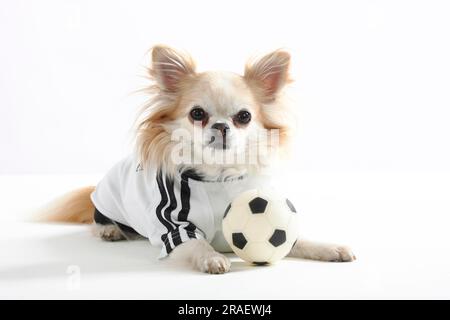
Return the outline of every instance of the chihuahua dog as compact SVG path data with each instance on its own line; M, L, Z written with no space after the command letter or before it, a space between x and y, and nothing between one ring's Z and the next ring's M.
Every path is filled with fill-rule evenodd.
M161 248L160 257L187 262L200 271L215 274L225 273L230 270L230 260L222 253L231 251L221 232L221 223L226 207L235 196L248 189L266 185L270 180L267 174L275 157L288 149L293 127L285 92L290 80L289 74L290 56L286 51L278 50L248 62L243 75L226 72L197 72L194 61L186 54L165 46L158 45L152 48L149 73L152 83L147 89L150 99L143 109L137 123L135 152L116 164L96 186L80 189L65 196L42 220L90 223L94 222L95 234L107 241L129 240L144 237L149 239L151 244ZM328 261L352 262L356 258L348 247L314 242L299 238L290 252L291 257ZM264 136L276 136L276 139L260 138Z

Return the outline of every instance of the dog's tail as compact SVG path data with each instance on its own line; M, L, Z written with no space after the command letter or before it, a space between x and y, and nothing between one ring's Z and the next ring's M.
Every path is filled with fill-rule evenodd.
M35 222L57 222L80 223L92 223L94 214L94 206L90 198L90 194L95 190L95 186L89 186L72 191L56 199L37 212L33 219Z

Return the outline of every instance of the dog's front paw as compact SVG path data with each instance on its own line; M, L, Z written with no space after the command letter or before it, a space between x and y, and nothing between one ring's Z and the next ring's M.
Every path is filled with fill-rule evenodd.
M291 251L290 256L300 258L316 260L322 261L337 262L350 262L355 260L356 258L350 248L346 246L331 244L320 243L303 240L299 240L294 246Z
M329 259L329 260L326 261L335 262L351 262L355 260L356 260L356 256L355 256L350 248L345 246L332 246Z
M199 258L197 265L200 271L212 274L222 274L229 271L231 266L231 262L228 258L221 254L216 252L213 252L203 257Z

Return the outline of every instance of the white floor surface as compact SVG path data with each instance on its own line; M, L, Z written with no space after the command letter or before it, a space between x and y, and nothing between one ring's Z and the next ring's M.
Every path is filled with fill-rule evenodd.
M351 246L359 259L352 263L328 263L291 259L286 259L273 266L253 267L232 256L232 271L224 275L206 275L186 267L156 260L159 249L151 247L147 241L108 243L92 237L88 226L28 223L23 221L31 209L72 188L96 182L99 176L68 175L64 176L0 176L0 221L3 227L0 233L0 298L41 298L74 299L95 298L196 299L240 299L387 298L450 298L450 174L434 173L299 173L297 186L290 193L303 217L302 228L305 236L320 240L342 242Z

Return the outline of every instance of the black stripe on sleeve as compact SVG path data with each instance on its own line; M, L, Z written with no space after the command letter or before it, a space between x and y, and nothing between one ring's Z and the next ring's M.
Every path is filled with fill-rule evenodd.
M196 238L195 233L196 228L192 223L188 222L188 220L188 215L190 211L190 199L191 193L188 180L189 176L184 173L182 174L181 185L181 210L179 211L178 218L179 221L187 222L189 223L185 229L187 233L190 238Z
M174 180L167 177L166 178L166 186L168 191L170 202L169 206L164 210L164 217L174 225L174 229L176 229L172 231L172 240L175 246L176 246L182 243L178 230L179 225L172 220L171 213L175 210L177 206L177 202L174 191Z
M160 171L157 175L157 182L159 190L161 196L161 200L159 204L156 209L156 214L159 221L166 227L168 232L169 232L174 229L171 223L164 219L163 215L162 214L162 210L166 205L168 201L168 199L164 185L164 184L162 176L162 172ZM169 242L167 238L167 234L163 234L161 237L162 240L165 245L167 253L171 253L172 249Z
M187 221L187 219L190 209L190 189L188 181L188 179L181 179L181 203L182 207L180 211L179 210L178 219L180 221Z

